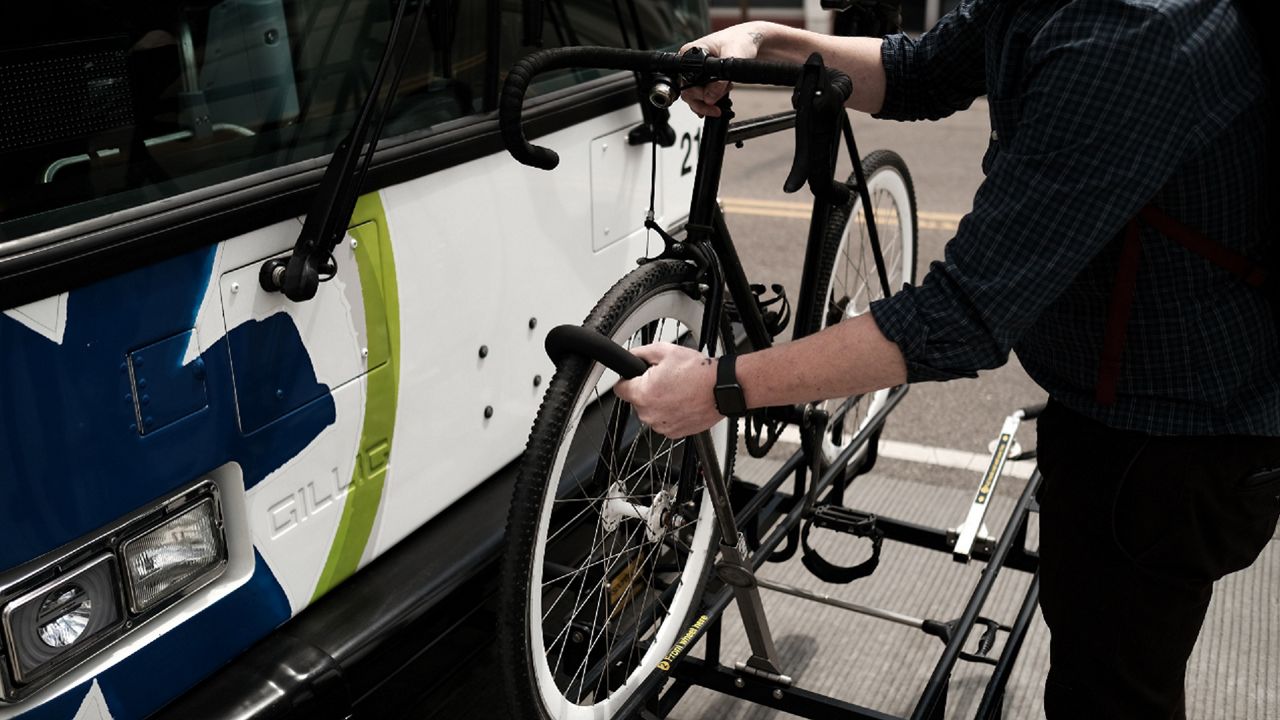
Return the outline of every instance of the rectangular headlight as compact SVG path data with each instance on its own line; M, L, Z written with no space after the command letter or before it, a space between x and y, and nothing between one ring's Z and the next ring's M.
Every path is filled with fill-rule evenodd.
M131 611L136 614L144 612L166 599L185 590L193 590L205 580L211 580L226 563L226 552L220 518L214 500L207 498L147 531L126 541L121 547Z
M10 662L16 682L26 683L74 656L78 656L108 631L119 625L124 615L120 603L115 559L109 555L102 555L74 571L42 585L5 606L2 619L4 634Z

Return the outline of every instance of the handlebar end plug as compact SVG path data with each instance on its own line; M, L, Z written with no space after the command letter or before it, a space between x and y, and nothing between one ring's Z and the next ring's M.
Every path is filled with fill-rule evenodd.
M665 109L670 107L675 101L678 96L678 92L674 89L670 83L664 80L658 80L651 86L648 96L649 102L654 106L660 109Z

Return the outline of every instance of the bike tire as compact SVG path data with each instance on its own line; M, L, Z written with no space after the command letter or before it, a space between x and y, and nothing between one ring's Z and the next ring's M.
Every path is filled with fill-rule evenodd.
M867 311L872 301L884 297L869 238L860 194L854 192L847 203L833 208L828 223L817 276L823 280L816 289L817 299L811 304L818 316L813 319L818 330ZM884 149L871 152L861 162L885 263L891 291L915 282L918 258L918 220L913 182L905 162L897 153ZM824 461L829 468L865 424L886 402L889 390L882 390L864 395L827 400L823 405L833 421L824 436L821 449ZM866 457L865 446L851 457L847 467L854 470ZM856 174L850 174L849 183L855 186Z
M512 717L531 720L583 720L612 716L655 669L686 629L699 601L714 555L718 533L710 501L697 483L700 476L690 440L668 441L619 410L625 407L608 390L617 376L587 358L564 358L548 386L522 458L509 515L500 582L500 657ZM655 261L628 274L605 295L583 323L624 345L674 339L696 347L705 304L689 292L697 287L694 267L679 261ZM712 430L728 478L736 443L736 424L726 420ZM611 453L609 447L625 448L625 455ZM627 517L628 507L645 517ZM622 426L621 441L610 441Z

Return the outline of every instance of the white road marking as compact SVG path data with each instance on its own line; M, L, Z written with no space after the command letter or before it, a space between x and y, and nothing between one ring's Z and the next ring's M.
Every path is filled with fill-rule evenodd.
M982 454L899 441L881 439L878 448L879 456L891 459L932 465L973 472L980 476L986 471L991 459L989 454ZM1002 477L1029 479L1037 464L1034 460L1005 462ZM780 441L799 445L801 441L799 431L793 424L785 428L780 437Z

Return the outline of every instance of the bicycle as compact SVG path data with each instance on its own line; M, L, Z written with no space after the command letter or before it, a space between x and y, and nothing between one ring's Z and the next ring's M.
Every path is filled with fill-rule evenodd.
M718 579L734 587L752 642L753 656L740 670L785 683L749 567L747 543L735 522L726 486L737 445L737 423L727 421L695 438L672 442L642 426L608 390L619 376L643 373L644 364L624 349L659 340L682 343L714 356L737 345L731 323L743 328L745 350L768 348L793 319L796 339L868 310L870 302L916 279L917 223L912 179L899 155L883 149L860 159L843 103L851 91L848 78L812 57L805 65L711 58L694 51L680 55L599 48L565 48L534 53L513 67L502 95L501 124L508 148L520 162L550 170L557 162L553 152L527 144L519 121L524 90L536 73L571 66L637 71L653 77L651 96L660 107L674 99L678 86L719 80L797 87L796 113L730 126L731 102L722 100L722 116L704 120L693 198L683 242L647 223L664 238L664 251L619 280L582 323L589 330L554 329L546 341L557 367L532 430L515 488L502 567L500 639L507 687L520 711L537 718L597 718L629 713L644 699L653 673L666 671L696 636L699 623L690 626L719 547ZM772 298L747 280L716 198L725 147L792 123L797 127L797 152L785 189L792 191L807 183L816 196L794 318L784 290L775 286ZM746 445L753 455L767 454L786 423L804 428L804 455L816 480L804 491L810 508L824 492L837 499L846 481L874 463L874 442L889 412L907 390L903 387L858 397L750 412L745 423ZM833 181L835 158L842 137L855 167L846 184Z

